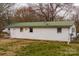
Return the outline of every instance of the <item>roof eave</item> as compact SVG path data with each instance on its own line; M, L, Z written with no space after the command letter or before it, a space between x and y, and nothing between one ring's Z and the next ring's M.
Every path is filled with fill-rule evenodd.
M6 27L9 28L15 28L26 27L24 28L28 27L29 29L29 27L38 28L56 28L60 27L65 28L69 28L71 26L15 26L13 27Z

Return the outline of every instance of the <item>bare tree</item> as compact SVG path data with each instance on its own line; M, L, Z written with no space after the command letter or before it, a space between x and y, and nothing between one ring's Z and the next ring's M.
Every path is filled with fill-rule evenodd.
M6 3L0 3L0 31L1 33L3 28L4 30L4 28L7 24L9 21L9 16L8 18L9 14L9 11L10 7L11 7L15 4L13 3L14 4Z
M74 13L72 17L72 20L74 20L76 25L76 29L78 33L79 31L79 6L74 6Z
M37 4L31 4L28 6L32 7L35 13L36 14L40 17L44 19L46 21L53 21L57 19L55 18L59 15L57 14L61 14L61 11L63 11L62 15L63 14L62 18L67 17L65 16L69 16L67 15L72 12L72 4L62 3L64 4L60 3L41 3Z
M30 21L35 21L37 18L34 13L34 12L31 7L27 7L23 6L25 7L21 7L17 9L16 10L14 14L14 19L17 23L17 21L20 22L30 22L28 21L32 22Z

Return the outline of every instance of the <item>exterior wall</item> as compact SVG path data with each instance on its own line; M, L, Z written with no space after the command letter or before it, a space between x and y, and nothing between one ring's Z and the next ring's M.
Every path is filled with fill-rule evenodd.
M72 37L73 38L77 37L76 36L76 28L74 24L70 27L70 34L73 34ZM74 28L74 32L73 30Z
M29 32L29 28L27 28L25 29L24 27L23 32L20 32L20 28L10 28L10 32L11 38L22 38L35 39L48 40L62 41L69 41L70 38L69 33L69 29L67 28L62 28L62 32L61 33L57 33L57 28L33 28L33 32Z
M11 32L7 29L9 28L6 28L2 31L5 32L9 33Z

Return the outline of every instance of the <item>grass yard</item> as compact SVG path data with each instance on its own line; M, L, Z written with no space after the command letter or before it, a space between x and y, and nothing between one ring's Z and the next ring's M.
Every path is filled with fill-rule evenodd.
M47 41L41 41L37 40L39 41L34 40L30 40L18 39L4 39L0 38L0 55L3 56L79 56L79 41L78 41L74 43L70 43L68 46L65 42L61 42Z

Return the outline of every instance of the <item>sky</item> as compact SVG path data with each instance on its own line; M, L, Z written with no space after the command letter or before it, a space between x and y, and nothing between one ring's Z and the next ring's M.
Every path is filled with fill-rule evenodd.
M74 6L79 6L79 3L74 3Z
M17 3L17 6L23 6L27 5L27 3ZM74 6L79 6L79 3L74 3L73 2Z

